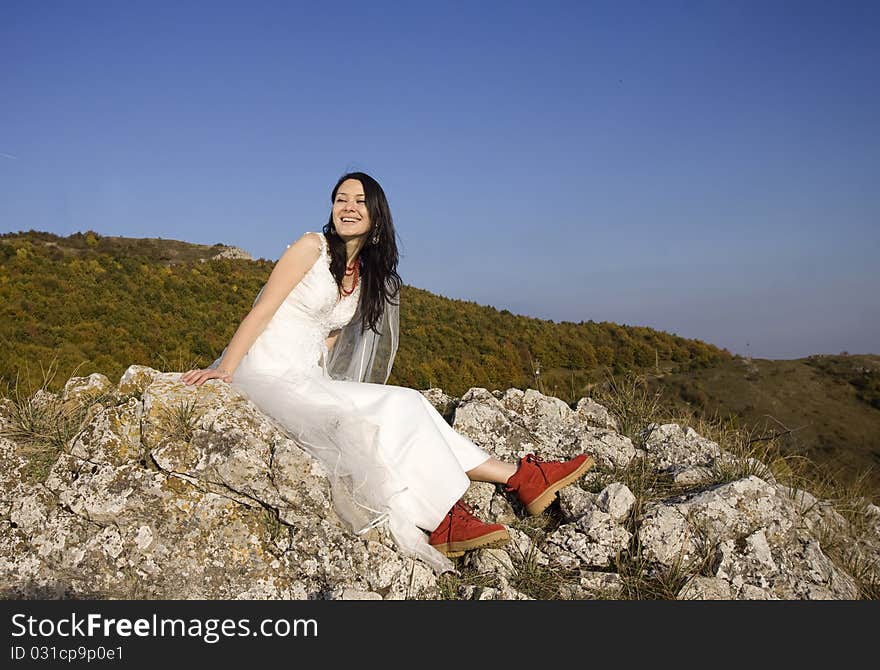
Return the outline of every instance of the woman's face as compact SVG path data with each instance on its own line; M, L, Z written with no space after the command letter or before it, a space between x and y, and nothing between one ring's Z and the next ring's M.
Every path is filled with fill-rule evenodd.
M332 212L333 224L340 237L347 239L367 235L371 228L370 216L366 206L364 190L361 181L353 179L347 179L338 188L333 205Z

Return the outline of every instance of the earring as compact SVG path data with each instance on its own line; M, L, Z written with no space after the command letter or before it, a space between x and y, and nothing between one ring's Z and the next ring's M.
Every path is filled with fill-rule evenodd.
M374 245L378 244L379 240L379 232L378 228L377 228L370 242Z

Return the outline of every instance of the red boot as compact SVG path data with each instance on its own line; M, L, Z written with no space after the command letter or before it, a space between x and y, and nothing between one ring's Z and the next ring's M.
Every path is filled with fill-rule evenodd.
M460 499L452 508L437 528L430 535L429 544L448 557L455 557L463 555L465 551L492 544L499 544L509 540L508 530L501 524L487 524L474 517L469 509Z
M568 461L563 462L553 461L543 461L533 454L529 454L520 460L517 471L507 482L506 491L517 493L519 499L531 515L536 516L542 513L553 501L558 491L579 478L594 464L594 459L588 455L582 454Z

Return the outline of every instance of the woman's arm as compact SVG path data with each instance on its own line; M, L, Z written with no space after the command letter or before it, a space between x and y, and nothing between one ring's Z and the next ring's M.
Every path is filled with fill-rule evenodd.
M328 352L332 350L336 340L341 332L341 328L330 332L325 342Z
M229 344L218 368L224 370L231 376L256 339L268 324L283 301L307 273L320 255L321 249L318 234L306 233L293 244L288 247L276 264L257 302L240 324Z

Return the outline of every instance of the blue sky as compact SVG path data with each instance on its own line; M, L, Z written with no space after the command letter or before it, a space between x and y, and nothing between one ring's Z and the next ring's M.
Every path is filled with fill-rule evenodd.
M273 261L304 231L319 230L328 217L330 188L344 171L364 170L383 184L397 226L404 282L439 294L555 321L607 321L655 328L757 357L786 358L843 351L880 354L880 188L880 3L872 2L284 2L6 2L0 8L0 232L34 229L65 235L91 229L103 234L231 244Z

